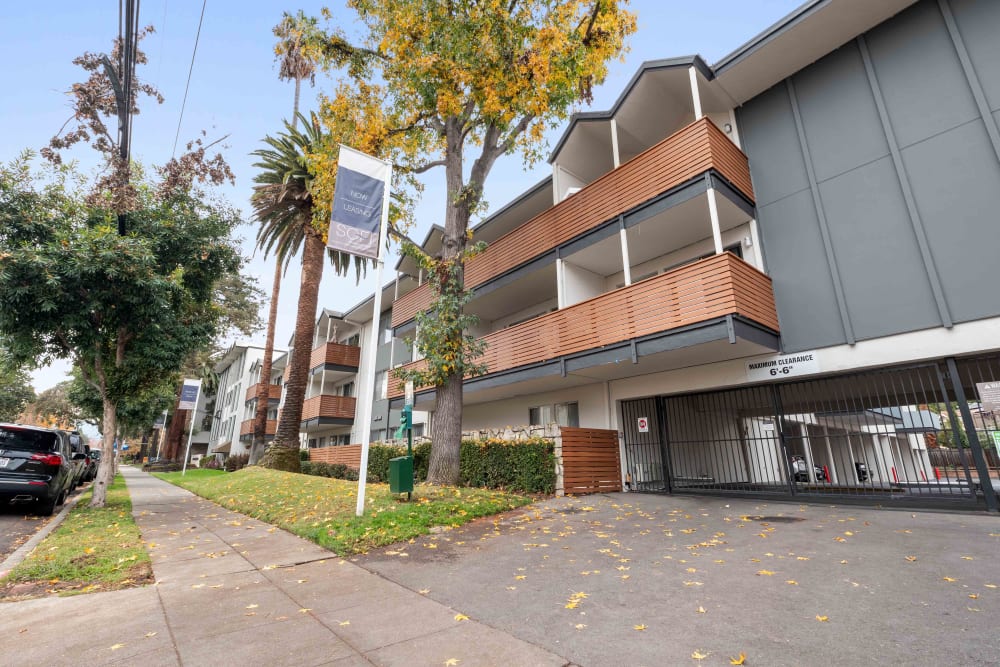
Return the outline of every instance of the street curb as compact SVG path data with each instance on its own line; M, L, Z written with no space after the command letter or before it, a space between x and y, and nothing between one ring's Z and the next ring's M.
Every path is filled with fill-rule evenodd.
M56 528L58 527L84 494L81 492L65 502L62 510L44 527L16 550L0 564L0 578L4 577L13 569L23 561L36 546Z

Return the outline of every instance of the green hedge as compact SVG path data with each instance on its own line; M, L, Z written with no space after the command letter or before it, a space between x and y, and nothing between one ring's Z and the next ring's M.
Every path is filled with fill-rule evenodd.
M515 442L498 439L479 440L466 440L461 443L460 462L460 482L461 486L502 489L531 493L553 493L555 485L555 460L553 442L536 436L528 440ZM384 483L388 481L389 459L405 455L406 447L375 444L369 448L368 481ZM426 481L431 447L431 442L424 442L414 446L414 474L418 482Z

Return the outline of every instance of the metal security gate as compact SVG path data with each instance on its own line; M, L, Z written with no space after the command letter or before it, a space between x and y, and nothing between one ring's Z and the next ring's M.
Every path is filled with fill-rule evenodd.
M627 401L622 404L625 480L629 490L808 498L857 499L883 504L891 502L997 508L998 460L993 448L1000 452L1000 409L979 393L1000 392L1000 369L1000 356L938 362L729 390Z

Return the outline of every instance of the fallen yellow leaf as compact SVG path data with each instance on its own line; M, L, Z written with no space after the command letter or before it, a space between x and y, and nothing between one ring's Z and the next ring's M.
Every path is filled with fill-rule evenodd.
M633 629L637 631L645 631L647 628L647 626L643 624L639 624L641 625L637 625L633 626Z
M696 612L702 614L707 613L703 606L699 606Z
M691 655L692 659L699 661L706 659L711 653L703 653L699 650L695 650Z
M786 582L784 583L791 585L798 585L798 582L794 580L786 580Z
M947 582L955 582L956 580L955 578L949 577L945 576L947 577L943 577L943 580Z
M122 643L118 643L113 645L110 647L110 650L114 651L119 649L125 646L126 645Z
M425 595L429 594L430 590L425 588L426 589L420 589L418 592L423 595Z
M147 632L144 636L148 638L156 636L157 632Z
M759 576L772 576L776 573L775 572L764 569L765 570L761 570L756 573Z
M446 667L452 667L456 665L460 662L458 659L454 658L450 658L443 663Z
M454 620L457 621L464 621L469 620L467 616L461 613L459 613L454 616Z
M905 559L906 561L910 562L914 562L918 559L917 558L916 556L906 556Z
M962 556L961 558L964 560L970 560L968 561L974 560L974 558L970 556Z
M978 599L979 595L974 593L970 594L967 596L971 599Z
M827 622L828 620L828 616L822 615L816 615L816 620L822 622Z
M259 605L254 603L249 605L248 605L244 608L249 609L255 609L259 607Z
M731 665L745 665L746 657L745 653L741 652L738 657L730 657L729 659Z

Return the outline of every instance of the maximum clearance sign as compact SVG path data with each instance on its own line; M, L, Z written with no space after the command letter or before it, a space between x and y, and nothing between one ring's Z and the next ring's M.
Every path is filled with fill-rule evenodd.
M815 351L807 351L792 354L774 355L769 357L754 359L746 362L747 380L754 381L773 380L815 373L820 371L818 355Z

